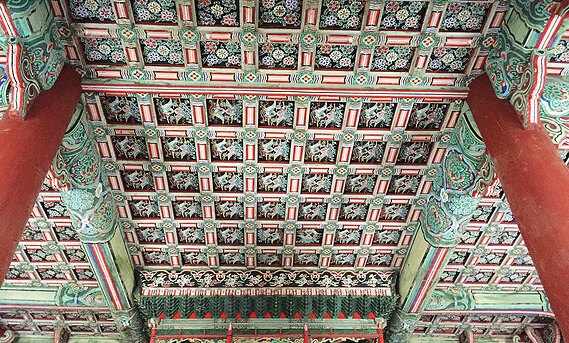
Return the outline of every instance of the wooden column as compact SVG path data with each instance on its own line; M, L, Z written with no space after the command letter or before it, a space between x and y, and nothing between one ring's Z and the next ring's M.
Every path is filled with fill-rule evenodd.
M2 248L0 254L0 283L3 281L21 236L45 177L76 107L81 94L80 77L71 67L65 66L55 84L51 89L40 94L32 104L24 121L18 116L7 114L0 120L0 237L2 237Z
M545 129L539 124L530 124L526 130L523 129L514 110L508 101L497 98L486 75L482 75L472 83L467 101L487 147L521 233L527 246L564 336L569 338L569 291L567 287L569 283L569 169L563 162Z

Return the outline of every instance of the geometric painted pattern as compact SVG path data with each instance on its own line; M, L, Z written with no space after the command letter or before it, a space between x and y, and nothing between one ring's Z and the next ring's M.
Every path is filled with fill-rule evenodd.
M70 62L85 69L89 114L132 259L137 268L149 270L281 270L367 270L396 271L402 264L419 218L462 105L461 96L439 94L440 87L464 87L470 76L480 74L489 49L483 37L496 33L508 7L496 1L383 1L377 2L337 0L212 1L53 1L49 2L57 19L73 28L78 37L63 39ZM516 290L542 289L502 194L484 198L439 283L441 289L455 284L473 288ZM5 283L12 285L55 286L65 283L77 283L91 288L97 285L57 192L44 186ZM401 94L353 96L339 93L323 95L315 91L323 88L420 89L411 99ZM152 85L186 85L180 89L166 88L153 92L140 86L146 82ZM221 86L239 83L244 92L220 92ZM300 86L313 93L278 90L290 86ZM124 82L120 88L111 88L115 81ZM256 89L278 85L265 92Z
M132 3L122 2L115 9L108 0L89 1L90 7L77 1L55 0L51 4L57 18L71 24L77 29L78 41L70 40L65 41L70 61L85 66L90 77L104 79L123 79L133 83L142 80L201 82L272 82L298 84L336 84L394 86L464 86L468 75L480 73L489 49L482 37L497 32L507 7L494 0L472 2L452 1L440 3L431 1L388 1L369 4L365 1L331 0L307 1L293 0L249 1L195 0L178 4L171 0L158 2L143 0ZM104 28L98 28L100 22L106 23ZM128 21L134 26L125 26Z
M511 337L524 332L525 327L530 326L535 329L543 329L555 320L551 317L532 315L489 314L454 314L450 313L437 315L425 314L421 316L414 331L415 335L433 334L443 336L454 337L466 329L470 330L477 336L494 336Z
M42 307L31 309L17 308L14 306L4 305L0 307L0 322L3 327L13 331L19 335L38 335L53 336L56 329L60 326L66 327L74 337L94 336L95 335L104 338L118 338L116 326L109 311L105 308L89 309L79 309L71 307Z
M543 288L516 223L509 209L507 201L503 195L499 184L491 196L484 197L476 210L457 247L451 256L448 264L442 273L441 278L437 287L442 289L452 286L462 286L470 289L516 291L542 291Z
M3 284L11 286L54 287L67 284L74 284L89 288L98 286L94 273L90 268L86 254L71 224L71 220L68 213L63 206L58 192L44 184L26 227Z
M392 102L369 101L353 103L342 97L333 100L314 97L306 103L284 94L276 101L265 96L222 98L212 94L197 98L182 98L175 103L169 97L136 98L139 109L131 111L147 114L142 123L131 120L116 121L109 113L119 112L109 104L123 104L130 100L128 96L115 95L114 102L101 93L88 99L94 126L106 129L97 139L135 265L147 268L163 267L236 269L255 266L261 269L288 268L370 268L390 270L400 268L432 180L431 168L439 164L446 147L439 137L453 126L462 102L449 99L444 102L404 104L398 101ZM179 111L190 113L183 126L162 119L166 103L187 106ZM402 133L395 135L389 133L392 128Z
M126 66L120 67L108 62L101 71L72 40L66 43L71 61L85 65L91 77L124 79L135 86L130 93L96 89L88 99L91 118L134 263L143 268L168 267L195 268L374 268L395 269L400 268L434 175L431 170L439 164L446 148L446 132L453 129L462 102L452 97L431 99L427 91L414 100L365 98L356 101L345 96L301 97L281 92L270 95L230 95L214 92L151 95L137 90L138 80L205 81L212 85L221 82L269 82L311 84L381 85L386 81L396 86L462 85L467 75L479 73L489 48L480 43L481 37L496 30L507 7L488 0L479 5L461 4L471 12L468 27L452 14L458 4L441 5L426 1L388 1L374 6L363 1L281 1L245 2L197 0L176 5L173 1L162 1L159 5L120 3L115 24L129 20L135 25L130 28L113 24L97 32L97 39L113 39L121 42ZM81 13L56 1L52 3L56 17L73 23L81 40L92 38L96 13ZM100 0L101 8L111 4ZM420 35L425 29L432 35Z

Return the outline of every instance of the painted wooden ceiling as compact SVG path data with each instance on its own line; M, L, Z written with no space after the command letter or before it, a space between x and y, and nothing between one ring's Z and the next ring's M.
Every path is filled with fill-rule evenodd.
M249 270L271 271L286 270L377 271L396 274L403 262L432 182L433 169L439 166L466 94L466 81L480 73L507 6L497 1L431 1L275 0L249 1L211 0L181 1L51 0L52 9L62 26L60 30L70 62L85 73L84 89L93 128L114 195L134 265L142 271ZM543 290L503 194L498 184L493 194L484 198L441 278L438 288L457 286L488 290ZM55 287L69 282L91 288L97 285L57 191L45 185L40 195L4 284L14 286ZM439 330L429 325L447 320L439 317L436 321L422 317L417 333L455 334L452 330ZM566 72L567 44L556 55L550 73ZM519 317L505 327L519 327L536 319ZM48 327L13 328L17 331L50 333ZM479 320L479 327L489 327L504 319ZM467 317L441 325L475 320ZM10 315L0 313L4 324Z

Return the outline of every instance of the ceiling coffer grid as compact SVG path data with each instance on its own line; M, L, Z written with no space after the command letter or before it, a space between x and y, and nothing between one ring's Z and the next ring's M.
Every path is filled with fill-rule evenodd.
M5 285L14 286L56 287L70 283L89 288L98 286L94 273L91 269L84 250L72 227L71 220L60 199L59 192L49 187L47 182L45 182L27 224L9 269L6 276Z
M16 332L20 335L49 335L53 336L55 331L59 328L64 327L71 334L78 337L96 335L103 338L118 338L117 329L109 311L107 309L99 308L95 310L88 308L61 307L57 308L50 307L30 309L15 308L9 305L3 305L0 309L0 322L4 328Z
M499 183L492 197L484 197L480 204L442 274L438 285L439 289L451 287L466 287L472 289L486 290L521 291L544 291L532 261L519 230Z
M169 266L301 268L354 267L394 268L400 266L430 187L434 169L440 162L463 101L455 99L415 101L378 102L373 99L329 97L296 97L284 95L223 97L215 94L172 98L145 94L93 94L88 98L90 115L115 196L128 240L132 245L135 264L161 268Z
M128 79L132 81L147 80L222 81L250 82L346 84L356 85L435 86L464 86L468 75L480 74L488 51L495 42L491 35L497 31L507 8L494 1L452 1L445 3L422 1L349 1L345 0L301 1L152 1L140 2L90 1L91 10L79 1L61 1L51 1L56 17L70 23L77 36L66 41L68 55L72 62L82 66L91 77Z
M439 336L450 336L455 337L460 334L465 330L469 330L476 335L487 336L496 336L511 337L516 334L521 334L528 325L535 329L544 329L555 320L551 317L532 315L500 314L455 313L453 314L433 314L421 315L414 333L418 335L431 334Z

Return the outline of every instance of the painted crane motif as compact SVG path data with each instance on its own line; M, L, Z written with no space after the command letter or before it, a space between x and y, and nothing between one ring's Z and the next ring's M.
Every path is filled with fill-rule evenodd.
M271 173L264 174L258 174L258 190L268 192L286 192L287 186L287 177L285 174Z
M317 141L309 141L306 146L305 160L309 162L326 162L331 163L335 162L336 153L337 147L337 141L327 141L319 140Z
M391 103L366 103L362 106L362 110L360 115L359 124L359 128L390 128L394 113L395 108L395 104Z
M399 154L398 161L401 162L415 164L422 163L426 163L429 155L430 149L429 143L423 142L408 142L410 143L405 143L401 146Z
M178 231L179 240L184 242L187 243L203 243L204 241L204 234L202 229L194 227L185 227L183 228L179 228Z
M388 204L383 207L381 215L382 219L404 221L406 218L408 211L409 210L407 205L399 204Z
M326 216L327 205L324 203L305 203L299 207L299 219L316 220L324 220Z
M284 219L285 209L285 204L278 202L266 202L264 203L260 203L257 208L259 218L270 219Z
M440 128L441 123L447 110L448 106L447 104L416 104L413 108L409 122L408 128L421 129L436 129Z
M298 231L296 236L296 240L297 244L319 244L322 238L322 232L320 232L315 229L303 229Z
M224 243L227 244L242 244L243 242L244 237L243 232L241 228L233 228L229 227L231 228L219 228L218 231L218 237L219 241Z
M260 125L273 126L287 127L291 127L293 123L294 107L294 102L288 101L260 101L259 105L260 111L259 113L260 117Z
M139 170L133 170L131 171L123 171L122 173L125 189L136 190L150 190L154 189L154 186L152 178L148 172Z
M211 156L212 160L227 161L241 161L243 158L243 149L242 144L240 140L232 139L215 139L210 141L211 143Z
M155 227L151 227L139 228L138 231L139 240L145 242L165 242L165 236L163 230L154 226Z
M163 137L163 147L165 158L169 159L180 160L196 160L196 150L194 140L190 138L186 137Z
M155 101L155 105L157 116L159 123L164 124L191 124L191 108L190 101L187 99L161 98L156 98Z
M316 193L329 193L331 188L332 182L332 175L324 174L305 174L303 178L302 189L303 192Z
M202 213L202 207L200 202L192 201L173 201L173 207L174 213L176 217L185 218L202 218L203 214Z
M202 265L207 264L207 257L205 254L198 252L187 252L180 254L182 255L182 259L184 264L193 265Z
M112 140L114 144L116 153L118 158L135 159L147 159L148 157L146 144L144 138L136 136L112 136Z
M376 182L377 177L373 175L363 175L352 175L347 178L345 193L373 193Z
M342 124L342 120L344 115L345 109L345 103L340 103L315 102L311 104L309 126L313 127L328 128L341 128Z
M195 173L189 172L179 171L181 172L174 172L168 173L168 177L170 188L174 190L193 191L199 191L198 182L198 177Z
M108 97L101 97L101 99L105 115L105 116L109 122L120 123L141 123L140 114L138 106L136 99L131 97L126 97L110 96Z
M374 239L374 243L377 244L397 244L401 235L400 231L396 230L380 230L375 232Z
M259 243L270 244L270 245L277 244L281 244L283 239L283 234L282 229L279 229L269 228L267 229L260 229L258 230L257 239Z
M352 203L354 204L343 204L341 208L340 214L340 218L347 220L365 220L367 215L368 205L362 204Z
M281 256L283 255L275 254L258 254L257 257L257 262L258 264L267 265L272 265L281 264L278 262L280 262L282 258Z
M243 204L240 202L228 201L223 202L217 202L215 206L216 213L216 217L221 218L227 218L238 219L243 217Z
M341 244L358 244L361 236L361 231L356 229L357 230L349 229L344 229L340 230L337 230L335 237L335 239L336 243Z
M209 119L209 125L241 125L242 121L242 106L240 100L216 99L208 99L207 103Z
M144 258L147 263L154 264L168 264L168 260L165 253L161 251L144 251L143 254Z
M224 254L220 254L220 259L222 264L227 264L232 265L243 264L245 263L245 259L244 254L240 253L222 253Z
M381 163L383 155L384 149L384 143L380 142L355 142L354 146L351 159L352 163Z
M215 172L217 173L213 173L213 178L214 188L218 191L222 191L233 192L231 191L239 192L243 191L243 182L242 175L238 173L233 173L225 172L219 173Z
M316 254L296 254L295 257L295 264L308 265L317 265L318 263L319 256Z
M264 161L286 161L289 159L290 149L290 142L286 140L274 139L269 140L259 140L259 160Z
M146 200L141 200L139 201L130 201L129 203L133 218L134 217L139 217L146 218L155 217L159 217L158 212L158 205L152 201Z
M384 254L374 253L376 254L371 254L368 258L368 264L379 266L389 266L391 262L393 256L389 254Z
M414 194L417 190L420 180L420 176L410 175L401 175L399 176L395 176L392 178L388 192L390 193L403 194Z
M332 263L335 265L350 265L354 264L355 260L355 255L353 254L334 254L334 255L332 259Z

